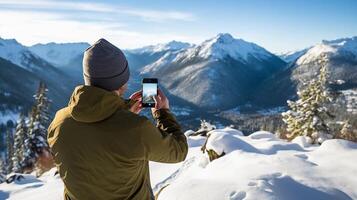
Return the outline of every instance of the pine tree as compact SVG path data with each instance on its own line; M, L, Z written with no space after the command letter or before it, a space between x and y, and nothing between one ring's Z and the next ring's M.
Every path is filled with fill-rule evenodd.
M8 129L6 132L6 147L7 147L5 159L6 159L5 164L6 175L12 172L13 163L12 162L12 158L14 150L13 147L13 142L14 144L13 137L13 132L12 134L11 129Z
M321 143L327 139L333 138L333 135L329 129L327 122L328 119L333 117L332 116L327 109L326 105L331 102L331 98L328 91L326 86L327 80L327 56L323 55L317 62L320 66L320 73L318 79L311 80L307 87L303 89L297 93L299 98L297 101L287 101L290 108L287 112L282 113L283 120L287 125L287 131L290 133L289 138L291 139L297 136L301 135L309 137L311 139L311 143Z
M48 110L50 101L47 97L48 90L42 81L39 86L38 90L34 97L36 101L32 109L28 123L28 137L25 141L25 146L24 144L25 152L25 163L26 167L33 167L39 156L44 149L48 149L48 144L46 139L47 137L47 131L46 127L48 126L49 120L49 115Z
M12 171L15 172L19 173L22 172L22 169L24 165L24 157L25 141L27 137L27 128L25 122L25 116L22 114L21 114L17 124L14 141L14 153L12 158L13 166Z
M6 181L6 171L4 163L4 162L0 157L0 184Z
M357 142L357 134L355 133L354 132L353 128L349 121L347 121L349 120L345 121L339 135L339 139L340 138L352 141Z

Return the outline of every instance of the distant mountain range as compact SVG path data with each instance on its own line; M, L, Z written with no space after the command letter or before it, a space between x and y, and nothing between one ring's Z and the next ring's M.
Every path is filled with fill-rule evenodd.
M245 104L257 87L263 80L277 72L284 69L286 63L276 56L258 45L239 39L234 39L230 34L220 34L205 41L201 44L179 51L168 52L157 61L143 68L142 73L157 77L159 77L162 83L171 93L184 99L200 108L214 110L219 110L231 108L238 105Z
M123 50L128 59L132 76L129 82L129 93L140 88L141 77L157 77L161 86L168 94L173 103L180 107L187 107L192 110L215 112L236 108L249 107L249 112L272 107L286 106L286 99L296 98L296 89L315 76L319 68L315 63L316 59L323 53L328 54L330 79L331 84L338 83L338 89L344 89L357 88L357 37L339 39L330 41L325 41L305 49L280 55L276 55L256 44L240 39L233 38L230 34L224 33L211 38L199 44L191 44L177 41L173 41L165 44L152 45L137 49L131 49ZM22 107L28 107L33 101L32 95L36 90L37 84L41 79L48 84L50 96L53 101L52 112L65 105L75 85L82 84L82 64L83 52L90 45L86 43L71 43L59 44L55 43L37 44L29 47L22 45L13 39L0 39L0 104L1 111L9 110L18 110Z
M32 51L27 47L22 45L13 39L10 40L0 39L0 72L1 76L0 83L0 111L6 111L6 109L14 109L19 110L23 109L28 110L33 101L33 94L35 93L40 81L44 81L47 85L50 91L49 95L53 102L51 109L52 112L56 110L67 103L69 95L76 83L73 79L58 67L53 65L51 62L46 60Z

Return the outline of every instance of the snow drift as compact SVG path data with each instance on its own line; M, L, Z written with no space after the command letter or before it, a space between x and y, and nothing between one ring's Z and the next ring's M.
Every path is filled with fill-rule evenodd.
M233 200L246 199L319 199L323 200L334 199L357 199L357 177L357 163L355 159L357 155L357 143L335 139L326 141L320 146L310 146L303 137L298 137L290 143L276 138L274 134L263 131L256 132L248 136L244 136L238 131L231 128L212 130L206 147L219 152L225 152L224 156L210 162L207 155L202 153L201 148L207 138L200 136L194 136L187 138L190 147L188 156L184 162L175 164L163 164L151 162L150 168L152 186L155 193L161 190L158 200L178 200L195 199L213 200L222 199ZM54 175L56 169L53 169L38 179L31 175L24 175L24 179L8 184L0 184L0 199L36 199L57 200L62 199L63 185L58 175Z

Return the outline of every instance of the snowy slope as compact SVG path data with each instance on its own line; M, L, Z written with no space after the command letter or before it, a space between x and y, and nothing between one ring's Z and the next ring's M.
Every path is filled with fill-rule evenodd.
M272 77L264 82L259 90L261 92L256 95L259 96L265 96L270 95L269 102L268 102L272 107L284 105L287 99L291 99L296 98L296 90L303 87L311 80L317 77L321 66L316 62L321 55L327 55L328 82L332 85L339 85L334 87L335 90L339 90L339 88L343 90L357 88L357 37L353 37L349 38L345 38L328 41L323 41L320 43L301 51L285 55L286 62L287 61L293 60L284 71Z
M0 57L10 61L15 64L24 68L27 69L32 70L30 69L38 67L31 62L34 59L38 59L39 61L39 57L28 50L28 48L24 46L19 43L14 39L4 39L0 38Z
M220 33L214 37L209 39L198 45L191 46L184 51L176 52L170 52L166 54L162 57L156 62L151 65L147 66L143 69L143 73L152 72L156 71L167 64L172 63L180 63L189 62L193 60L198 58L206 60L212 60L223 59L229 56L235 60L239 60L244 62L248 62L248 56L251 56L260 60L266 58L273 56L270 52L267 51L263 48L253 43L247 42L241 39L237 39L233 38L230 34L226 33Z
M196 53L199 48L198 56L204 58L218 59L222 59L228 56L232 57L234 59L241 59L247 61L249 55L253 56L259 59L261 58L270 57L272 53L270 53L263 48L253 43L247 42L241 39L237 39L233 38L230 34L226 33L221 33L216 36L212 38L205 41L197 47L187 52L186 51L186 55L180 55L186 57L190 57L188 54Z
M309 48L305 48L307 49L304 49L296 51L292 51L284 53L279 55L279 57L285 61L285 62L290 63L294 62L303 55L309 50Z
M41 44L37 44L29 47L30 50L44 59L53 64L56 66L58 66L62 67L68 65L69 62L75 58L80 55L82 55L86 48L90 46L88 43L55 43L51 42L53 43Z
M207 156L200 151L200 147L206 139L198 135L188 138L189 146L189 154L184 162L176 164L170 164L150 163L150 171L152 186L155 193L165 186L159 196L159 200L186 200L213 200L222 199L226 200L257 199L299 200L303 199L334 200L357 199L357 178L353 175L357 173L357 163L355 159L357 155L357 143L334 139L325 142L320 146L309 146L302 137L297 138L291 143L277 139L273 134L262 131L254 133L249 136L243 136L239 131L229 128L213 130L206 148L225 152L226 155L209 163ZM24 199L49 200L57 200L62 199L63 185L59 177L54 175L54 169L38 179L30 175L26 175L24 181L8 184L0 184L0 199L20 200Z
M174 40L167 43L162 43L155 45L151 45L140 48L135 49L131 49L127 50L133 53L144 54L142 53L147 53L151 54L159 52L168 51L173 51L185 49L189 48L189 47L193 46L192 44L178 41L177 41Z
M50 108L52 112L60 107L63 107L67 101L67 100L62 97L68 97L72 91L73 86L75 85L75 81L62 71L57 68L50 63L31 51L25 46L21 44L14 39L4 39L0 38L0 70L1 74L0 85L0 92L10 93L10 98L0 98L0 104L4 107L20 107L29 106L29 103L34 101L32 95L34 94L40 81L44 81L49 89L49 97L52 99L53 103ZM18 110L13 109L11 110L17 112Z
M329 54L338 54L342 55L346 54L351 55L355 57L355 60L357 60L357 37L354 37L350 38L345 38L333 40L329 41L325 40L309 49L305 54L298 59L296 63L299 65L306 64L310 63L316 60L320 55L324 53Z

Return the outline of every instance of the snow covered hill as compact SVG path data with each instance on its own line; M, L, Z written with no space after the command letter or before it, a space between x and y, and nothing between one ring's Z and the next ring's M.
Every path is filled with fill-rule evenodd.
M141 73L148 76L160 77L161 83L165 87L173 94L199 107L212 110L230 108L247 102L254 92L257 85L266 78L283 69L286 65L286 63L273 54L253 43L247 42L241 39L235 39L229 34L220 34L200 44L181 51L169 52L165 54L155 62L144 67Z
M357 144L347 141L334 139L325 142L320 146L309 146L303 137L298 137L290 143L276 138L272 133L262 131L254 133L249 136L242 136L241 132L231 128L216 129L210 132L210 138L207 144L207 149L212 149L219 153L226 152L224 156L210 162L206 154L202 153L200 149L205 140L203 136L193 136L188 138L189 146L189 153L184 162L176 164L165 164L150 162L151 183L155 193L163 189L159 195L159 200L193 200L215 200L219 199L230 200L270 199L289 200L311 199L318 200L344 200L357 199L357 178L353 175L357 173L357 162L353 162L357 156ZM39 178L29 175L24 175L24 179L9 184L5 183L0 184L0 199L20 200L24 199L49 200L58 200L63 199L63 185L58 175L55 175L55 168Z

